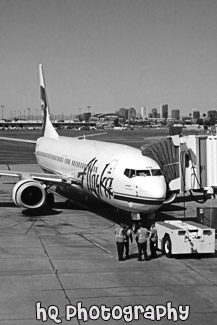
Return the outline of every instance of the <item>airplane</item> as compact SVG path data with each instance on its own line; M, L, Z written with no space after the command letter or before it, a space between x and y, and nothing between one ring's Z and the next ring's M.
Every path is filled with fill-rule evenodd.
M6 176L17 177L17 182L14 186L12 192L12 197L13 201L17 206L28 209L38 209L47 204L52 206L54 202L54 194L48 191L52 185L67 190L74 189L94 196L103 201L119 209L125 210L134 213L140 213L144 214L153 212L160 208L163 203L167 202L167 187L165 179L157 162L150 158L142 155L141 150L127 145L106 142L87 139L85 136L73 138L71 137L59 136L50 119L50 111L44 76L43 68L40 63L39 67L40 95L41 107L43 114L42 136L35 141L31 140L1 137L0 139L4 140L21 141L31 143L35 145L35 156L38 164L44 172L36 173L16 171L10 171L0 170L0 176Z

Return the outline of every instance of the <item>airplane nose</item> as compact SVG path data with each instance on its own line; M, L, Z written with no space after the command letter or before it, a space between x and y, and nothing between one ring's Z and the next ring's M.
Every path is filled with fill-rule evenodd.
M164 177L160 176L162 177L151 177L148 179L147 177L141 186L141 196L147 197L153 199L165 199L166 197L166 183Z

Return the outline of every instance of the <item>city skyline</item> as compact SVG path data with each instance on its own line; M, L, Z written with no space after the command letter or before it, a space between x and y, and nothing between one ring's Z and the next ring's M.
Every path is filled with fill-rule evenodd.
M139 112L142 106L159 108L161 103L168 103L170 108L179 109L183 115L188 115L194 107L202 112L217 108L217 67L216 63L217 51L217 2L210 0L206 1L198 0L82 0L66 0L62 1L54 0L0 0L1 53L0 68L1 73L0 84L0 105L4 107L4 115L9 116L11 111L16 112L29 108L40 115L38 64L43 63L50 105L52 114L76 115L89 109L93 113L114 111L122 107L134 107Z
M179 109L169 108L169 104L163 104L159 108L154 107L150 109L147 107L141 107L140 110L136 110L134 107L126 108L119 108L118 110L112 111L92 113L89 106L85 112L80 111L79 114L74 114L72 113L66 114L63 112L51 113L51 120L73 120L83 116L87 116L92 117L99 115L122 115L126 119L133 119L137 118L145 120L150 118L163 119L171 119L182 120L182 118L187 118L198 119L203 117L208 119L212 116L217 118L217 110L212 109L202 112L200 110L194 109L187 114L183 114ZM2 109L1 120L41 120L42 116L40 113L40 110L37 109L33 110L29 108L23 110L14 111L10 111L10 115L4 117L3 104Z

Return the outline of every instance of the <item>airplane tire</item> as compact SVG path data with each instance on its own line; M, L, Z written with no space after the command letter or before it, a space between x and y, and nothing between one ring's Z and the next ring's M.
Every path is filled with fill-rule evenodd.
M51 208L55 207L54 206L54 194L52 193L47 193L46 202L47 206Z
M163 250L164 254L168 257L171 257L172 255L172 247L171 240L169 236L170 235L165 235L164 239L163 240Z

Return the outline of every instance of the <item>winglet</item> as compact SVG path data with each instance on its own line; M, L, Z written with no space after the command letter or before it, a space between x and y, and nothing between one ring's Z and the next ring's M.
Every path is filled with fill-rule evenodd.
M43 126L42 128L43 136L51 138L58 138L58 134L52 124L50 118L50 111L48 102L48 98L46 92L45 80L44 77L42 64L40 64L39 67L39 71L40 87L40 91L41 107L43 115Z

